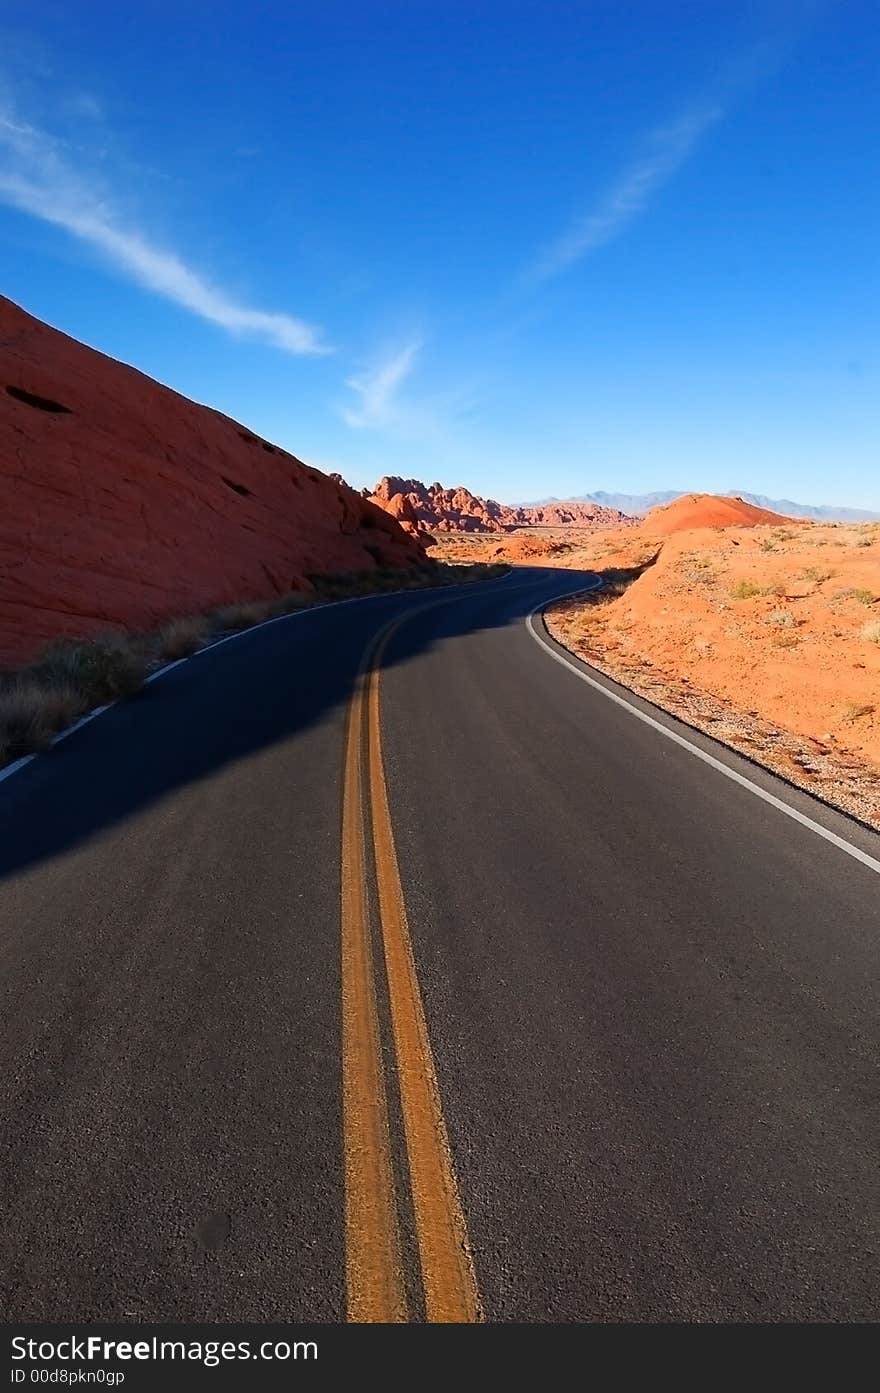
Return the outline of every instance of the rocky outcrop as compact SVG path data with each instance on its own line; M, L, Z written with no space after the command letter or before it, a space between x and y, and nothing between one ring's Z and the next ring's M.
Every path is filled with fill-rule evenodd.
M612 527L634 523L633 519L618 510L595 503L585 503L577 501L571 501L521 507L514 510L526 519L520 526L566 527Z
M365 571L379 566L410 567L424 561L422 546L389 515L343 483L326 476L218 412L196 404L138 372L69 338L0 296L0 476L3 504L0 520L0 664L26 662L45 641L64 635L89 636L113 627L150 628L173 616L239 600L268 598L292 588L308 588L310 574Z
M395 517L410 534L419 537L432 532L503 532L530 526L572 526L581 527L618 526L629 520L619 511L596 504L556 502L528 507L508 505L476 496L464 487L444 488L439 482L426 485L417 480L386 475L377 486L369 498Z

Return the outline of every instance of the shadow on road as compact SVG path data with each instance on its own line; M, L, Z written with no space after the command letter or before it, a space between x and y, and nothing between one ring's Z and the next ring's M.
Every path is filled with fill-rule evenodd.
M344 711L367 643L389 618L441 602L444 608L443 637L518 624L539 602L588 584L592 573L522 567L506 579L446 593L411 592L305 612L238 636L235 641L195 656L133 698L116 706L0 785L0 878L65 852L105 832L182 787L204 779L271 746L289 745L333 709ZM385 664L407 661L433 645L434 626L415 617L402 627ZM341 766L341 762L327 775L337 779Z

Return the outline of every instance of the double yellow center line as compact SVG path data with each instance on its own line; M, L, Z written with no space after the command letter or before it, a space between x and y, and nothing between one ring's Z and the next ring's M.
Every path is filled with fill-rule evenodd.
M345 753L341 860L342 1048L345 1187L346 1277L348 1320L358 1322L395 1322L409 1319L400 1240L400 1223L390 1139L389 1107L383 1065L371 935L365 810L369 810L383 952L415 1228L426 1314L430 1322L472 1322L480 1320L479 1297L444 1119L411 943L393 833L382 754L379 695L380 665L388 642L402 617L383 628L369 649L352 696Z

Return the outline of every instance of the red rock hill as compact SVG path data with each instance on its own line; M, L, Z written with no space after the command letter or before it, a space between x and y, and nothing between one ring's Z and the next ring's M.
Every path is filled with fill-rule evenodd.
M742 498L702 494L690 494L678 498L669 504L653 508L640 523L642 531L656 535L670 535L678 531L703 528L747 527L797 521L746 502Z
M425 560L421 547L384 510L215 411L196 404L142 374L67 337L0 296L0 481L4 493L0 524L0 663L26 662L45 641L64 635L88 636L114 626L153 627L169 617L243 599L269 598L290 588L308 587L308 574L373 569L378 565L407 567Z
M521 527L536 526L569 526L588 527L620 525L629 521L621 512L595 504L568 502L526 507L511 506L476 496L464 487L445 488L437 482L427 486L417 480L386 476L377 485L369 499L392 514L411 535L422 537L426 532L502 532Z

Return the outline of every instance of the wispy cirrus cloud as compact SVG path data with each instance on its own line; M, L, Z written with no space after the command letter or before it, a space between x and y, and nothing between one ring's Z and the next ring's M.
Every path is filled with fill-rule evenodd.
M401 410L397 397L398 389L412 372L421 347L421 340L414 339L377 362L367 371L347 379L345 384L358 396L357 406L348 405L341 408L341 416L350 427L358 429L384 429L400 420Z
M772 74L784 61L808 17L823 0L802 0L805 15L795 21L786 22L753 45L723 61L702 99L690 102L671 122L650 130L637 154L590 210L578 217L543 249L525 276L533 284L554 277L614 239L648 208L653 198L673 178L695 152L712 127L721 121L744 93Z
M577 219L544 249L531 271L531 280L544 280L559 274L579 260L613 239L647 207L652 198L681 168L709 129L722 118L725 109L721 103L710 103L687 110L674 122L651 132L640 155L629 165L595 207Z
M316 329L290 314L255 309L240 303L189 265L175 252L156 244L121 219L110 196L102 196L94 179L78 172L66 153L69 146L0 110L0 201L53 225L95 248L134 282L233 334L253 337L291 354L314 354L327 352Z

